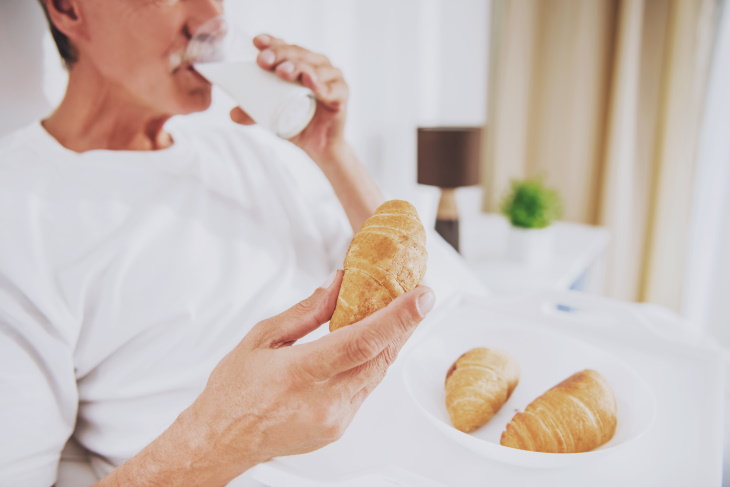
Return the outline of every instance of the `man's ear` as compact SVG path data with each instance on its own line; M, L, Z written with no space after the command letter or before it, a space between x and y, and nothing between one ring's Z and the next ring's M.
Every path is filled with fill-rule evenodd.
M82 34L82 18L80 5L77 0L43 0L45 4L50 19L56 28L70 39L78 39Z

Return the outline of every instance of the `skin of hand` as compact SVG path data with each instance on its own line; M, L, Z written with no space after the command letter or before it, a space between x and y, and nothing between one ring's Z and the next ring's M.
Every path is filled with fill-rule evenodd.
M344 136L344 131L349 90L341 70L334 66L327 57L322 54L312 52L300 46L289 44L278 38L267 34L262 34L254 37L254 45L260 50L257 60L258 65L263 69L275 72L282 79L292 82L298 82L312 90L318 103L314 117L308 126L299 134L289 140L306 152L311 158L317 162L330 160L347 145ZM244 124L255 123L239 106L231 110L231 117L233 121Z
M295 345L297 341L328 321L333 312L342 280L342 271L338 271L333 282L283 313L258 323L249 333L214 369L203 392L162 436L98 485L128 485L141 482L160 482L165 485L223 485L253 466L275 457L310 452L339 439L366 398L382 380L402 347L434 303L435 297L430 288L420 287L397 298L386 307L359 322L331 333L317 340ZM134 465L135 461L157 464L150 478L135 476L149 470ZM134 476L125 476L125 466Z
M327 57L296 45L288 44L282 40L267 34L254 37L254 44L260 51L257 58L258 65L262 68L274 72L285 81L298 82L312 90L317 100L317 106L314 117L307 127L290 141L306 152L322 171L329 181L347 214L353 231L357 231L364 222L384 200L382 193L359 160L344 135L349 91L341 70L333 66ZM253 119L237 106L230 112L231 120L246 125L255 123Z

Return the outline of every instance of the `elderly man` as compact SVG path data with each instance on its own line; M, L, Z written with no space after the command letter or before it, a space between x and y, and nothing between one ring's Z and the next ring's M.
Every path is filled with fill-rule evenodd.
M47 486L55 483L60 453L71 436L89 452L100 485L222 486L254 465L274 457L312 451L339 438L366 397L380 381L402 345L434 303L434 293L426 287L417 288L361 322L323 337L292 346L331 317L342 274L334 272L355 229L383 199L343 136L348 92L342 73L324 57L265 34L255 39L260 67L311 88L319 103L312 123L288 144L251 125L253 121L239 108L220 126L202 130L181 124L170 130L165 124L172 116L205 110L211 102L211 85L189 65L170 66L169 58L184 49L196 27L222 11L222 2L213 0L42 0L56 43L70 73L64 100L49 117L0 140L0 384L0 485ZM330 272L333 276L310 296L306 297Z

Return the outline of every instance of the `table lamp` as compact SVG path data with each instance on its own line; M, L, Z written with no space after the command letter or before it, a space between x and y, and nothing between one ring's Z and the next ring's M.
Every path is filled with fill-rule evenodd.
M420 127L418 131L418 170L417 180L419 184L440 187L440 198L437 211L435 228L440 235L459 252L459 217L455 194L457 187L477 185L479 181L480 151L481 145L481 127Z

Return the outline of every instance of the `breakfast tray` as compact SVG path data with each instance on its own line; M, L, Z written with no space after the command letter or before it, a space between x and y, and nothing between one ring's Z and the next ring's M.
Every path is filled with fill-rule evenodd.
M697 334L672 313L650 305L630 304L575 292L557 292L530 297L506 298L463 296L441 305L425 320L406 346L384 381L366 402L345 434L338 442L310 454L279 458L255 468L250 474L253 479L271 487L358 486L484 486L488 485L597 486L633 485L640 486L716 486L721 484L725 411L724 356L720 349ZM611 449L611 454L580 457L579 461L551 468L539 462L533 467L513 464L480 454L449 437L437 428L407 387L405 371L412 356L431 339L451 329L457 334L462 323L483 323L486 330L491 326L512 326L525 331L525 336L549 332L599 350L626 365L645 385L653 398L651 416L640 436Z

